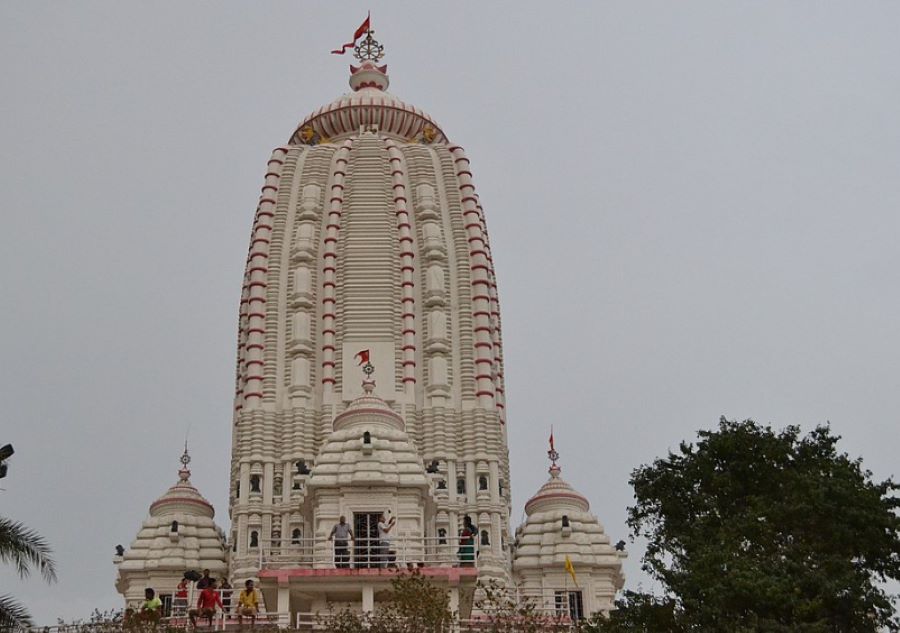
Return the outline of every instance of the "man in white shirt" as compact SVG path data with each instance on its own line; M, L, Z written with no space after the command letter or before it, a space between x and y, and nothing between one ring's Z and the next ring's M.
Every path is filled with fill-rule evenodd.
M395 518L392 517L388 520L385 513L382 513L377 526L378 530L380 550L380 565L386 567L391 564L395 564L395 555L391 547L393 537L391 531L395 525Z

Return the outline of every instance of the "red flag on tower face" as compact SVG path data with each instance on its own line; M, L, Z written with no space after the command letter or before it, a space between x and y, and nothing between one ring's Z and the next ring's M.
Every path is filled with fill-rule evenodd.
M362 366L369 363L370 357L370 350L366 349L361 351L355 355L354 359L359 359L358 365Z
M336 54L343 55L348 48L354 47L358 39L370 29L370 13L361 25L357 29L354 34L352 42L344 44L341 48L331 51L331 54Z

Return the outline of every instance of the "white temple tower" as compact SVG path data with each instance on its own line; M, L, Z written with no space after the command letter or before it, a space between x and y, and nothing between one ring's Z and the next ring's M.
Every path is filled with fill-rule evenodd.
M621 551L611 546L585 498L560 479L551 445L551 478L526 505L527 520L510 543L510 494L501 327L496 281L484 217L466 155L429 115L388 93L387 66L378 66L382 49L369 32L356 51L360 66L351 66L350 92L308 115L268 162L252 229L240 305L229 507L231 521L226 566L209 505L189 483L185 467L180 482L151 507L151 517L119 565L119 590L130 600L150 582L169 592L184 571L206 567L239 587L250 577L259 581L266 609L283 627L335 607L369 611L385 596L397 568L414 567L450 592L451 606L465 618L471 612L476 579L495 579L538 601L541 610L574 617L611 609L614 593L622 586ZM341 515L346 517L356 536L345 565L328 536ZM173 550L172 520L206 535L183 552ZM390 548L382 544L376 524L382 514L395 520ZM460 534L466 516L474 522L474 544L462 544ZM567 560L585 585L568 585Z
M378 50L351 67L350 92L303 119L286 145L275 149L269 161L252 231L240 311L230 502L233 579L259 577L259 568L290 567L285 551L301 545L312 553L306 561L295 558L293 566L332 567L326 537L342 512L359 533L367 531L379 512L390 511L399 519L396 538L404 548L455 544L464 515L470 515L479 531L478 573L508 580L511 571L508 547L510 500L499 305L485 222L466 155L428 115L387 92L388 78ZM326 477L325 472L338 433L342 442L360 442L366 429L380 442L379 433L401 434L415 456L417 508L406 505L411 497L397 483L375 498L365 496L366 481L340 474L354 465L345 461ZM376 367L374 397L382 403L380 416L397 424L371 422L340 426L338 421L362 394L363 364ZM308 601L308 594L298 589L291 595L291 606ZM375 451L369 459L392 462L392 453Z

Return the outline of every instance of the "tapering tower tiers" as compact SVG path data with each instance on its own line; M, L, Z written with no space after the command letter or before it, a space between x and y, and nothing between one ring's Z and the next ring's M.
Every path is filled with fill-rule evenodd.
M114 560L117 568L116 588L124 597L128 606L136 608L144 598L144 592L147 587L154 587L158 593L172 595L186 570L210 569L217 577L227 572L227 551L224 532L214 523L214 508L191 483L188 465L191 461L186 445L181 460L182 466L178 472L178 481L149 506L149 515L144 521L136 537L127 550L120 548Z
M616 593L623 585L622 562L626 555L623 542L613 546L598 518L591 513L588 500L561 477L561 469L558 463L559 455L554 446L551 432L549 479L525 505L526 521L516 531L513 571L520 595L533 601L544 612L565 613L576 620L596 612L608 613L613 607Z
M506 539L509 529L510 498L500 317L496 281L484 216L466 154L429 115L388 93L387 67L365 58L358 66L351 66L350 92L311 113L298 125L287 144L274 150L267 167L252 231L240 306L230 505L232 524L231 574L238 580L256 575L267 549L288 539L324 539L342 511L351 521L393 508L391 498L380 498L376 507L313 503L314 499L351 499L355 478L334 475L331 494L309 479L317 470L332 434L364 434L363 426L338 424L350 404L363 397L361 364L379 367L375 397L399 419L405 443L427 470L428 492L416 492L423 500L421 527L423 538L454 538L468 514L480 532L479 573L508 578L510 567ZM372 425L371 434L400 434Z

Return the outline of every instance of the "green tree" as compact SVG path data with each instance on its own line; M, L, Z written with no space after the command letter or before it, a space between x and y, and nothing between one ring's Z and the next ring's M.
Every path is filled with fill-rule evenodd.
M554 631L566 631L570 629L568 619L560 615L543 611L535 601L527 597L518 596L511 592L506 585L492 579L485 582L479 581L477 589L478 597L475 601L475 605L482 615L483 620L479 624L479 630L488 633L546 633Z
M667 597L659 597L640 592L625 591L615 603L615 609L609 615L595 614L581 625L578 633L653 633L657 632L682 633L685 629L677 617L678 613L674 599Z
M21 578L27 578L33 568L37 568L46 582L56 582L55 563L51 556L52 552L46 540L34 531L18 523L0 516L0 562L13 565ZM1 595L0 600L0 630L8 630L17 631L24 630L33 625L31 617L27 609L10 595Z
M377 612L373 621L373 629L380 633L438 633L450 628L456 617L449 607L450 596L447 591L435 585L417 571L398 576L392 580L392 596L390 602Z
M327 630L333 633L434 633L449 631L458 616L449 609L449 595L447 591L435 585L417 571L413 572L399 575L392 580L391 601L379 606L373 614L360 614L347 610L331 613L320 619Z
M647 538L648 546L642 561L643 569L662 584L667 594L652 605L668 605L676 626L689 631L840 633L900 631L893 605L896 598L885 591L884 581L900 579L900 527L898 485L891 480L876 482L860 461L837 451L838 438L826 427L819 427L804 437L795 425L778 432L749 420L740 423L722 418L716 431L701 431L695 444L682 443L677 451L635 470L630 478L637 503L627 511L632 535ZM624 611L648 613L648 596L634 595L622 605ZM625 623L629 614L624 612L615 616ZM631 628L635 631L673 629Z

